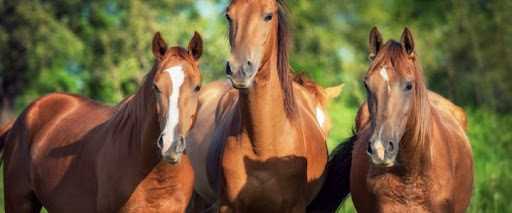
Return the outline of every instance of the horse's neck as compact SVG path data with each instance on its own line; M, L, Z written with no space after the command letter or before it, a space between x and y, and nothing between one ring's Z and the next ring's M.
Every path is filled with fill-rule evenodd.
M240 91L240 102L242 127L247 133L254 149L255 153L261 153L273 148L273 144L278 138L284 134L291 134L294 128L289 128L291 123L287 116L284 106L283 98L283 93L281 89L281 84L277 72L276 61L271 59L263 65L260 71L264 78L256 78L252 87L245 91Z
M428 102L427 108L416 121L415 123L410 126L405 134L403 143L401 145L399 153L401 167L404 169L404 173L410 176L414 176L421 175L430 168L432 155L431 133L434 120L432 118L433 108ZM424 127L419 126L424 124Z
M156 112L156 100L153 96L150 85L149 87L147 82L145 82L133 97L120 105L118 111L111 120L109 127L115 139L117 138L124 141L116 141L117 149L130 155L126 158L137 159L152 160L156 155L155 149L159 133L158 118Z

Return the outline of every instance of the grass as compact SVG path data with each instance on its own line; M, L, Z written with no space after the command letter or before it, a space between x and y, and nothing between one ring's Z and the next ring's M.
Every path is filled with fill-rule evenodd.
M504 212L512 212L512 203L510 199L512 196L512 133L511 129L512 125L512 115L500 115L484 109L467 109L469 120L469 128L468 135L472 143L476 171L475 176L475 185L473 195L469 212L489 212L493 213ZM328 142L330 150L346 138L350 136L354 124L354 120L357 110L355 107L347 106L342 99L332 103L329 109L332 120L333 127ZM351 199L347 199L338 212L348 213L355 212ZM4 193L0 193L0 209L3 209L3 194ZM0 187L3 192L3 179L0 178Z

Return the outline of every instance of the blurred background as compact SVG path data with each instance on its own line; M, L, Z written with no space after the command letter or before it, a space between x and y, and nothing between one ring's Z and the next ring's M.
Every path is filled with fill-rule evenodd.
M296 73L303 72L324 87L345 83L343 94L330 105L329 111L334 123L328 144L331 149L349 135L353 127L356 110L365 97L360 79L368 69L367 48L368 34L371 26L378 26L385 39L398 39L405 25L410 27L416 39L417 53L423 65L430 89L443 95L464 108L469 116L469 133L476 163L475 185L470 212L512 212L512 157L512 50L512 0L442 0L420 1L392 0L375 1L365 0L352 1L338 0L288 0L292 26L291 63ZM0 123L16 116L32 101L41 96L56 91L77 93L108 104L114 104L135 91L144 76L152 67L151 40L155 32L161 31L168 44L186 46L194 31L201 32L205 41L205 52L201 60L204 82L225 78L223 68L229 49L227 39L227 26L223 13L228 0L98 0L92 1L70 0L0 0ZM350 198L339 212L352 212Z

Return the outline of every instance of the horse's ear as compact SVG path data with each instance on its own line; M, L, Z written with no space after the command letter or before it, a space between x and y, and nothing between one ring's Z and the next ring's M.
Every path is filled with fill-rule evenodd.
M153 54L156 59L161 59L165 54L167 50L167 45L166 43L159 32L157 32L154 36L152 44L152 48Z
M343 90L344 84L340 84L340 85L332 87L325 88L326 96L328 99L333 99L339 96Z
M414 42L413 36L410 30L406 27L403 32L401 36L401 43L405 50L409 56L414 56L415 45Z
M373 61L377 55L382 46L383 42L382 36L378 29L374 26L371 30L369 36L369 59Z
M194 32L194 34L188 45L188 49L189 53L190 54L197 60L201 57L203 50L203 41L200 34L198 32Z

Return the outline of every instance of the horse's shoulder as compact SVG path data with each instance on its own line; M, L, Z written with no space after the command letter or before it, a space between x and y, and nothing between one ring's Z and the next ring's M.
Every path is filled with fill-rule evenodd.
M434 117L433 122L435 122L436 130L434 133L438 141L442 141L441 145L446 146L450 149L452 153L461 153L462 155L471 154L471 145L463 126L461 126L459 122L451 113L447 111L442 109L438 109L434 107L433 112Z

